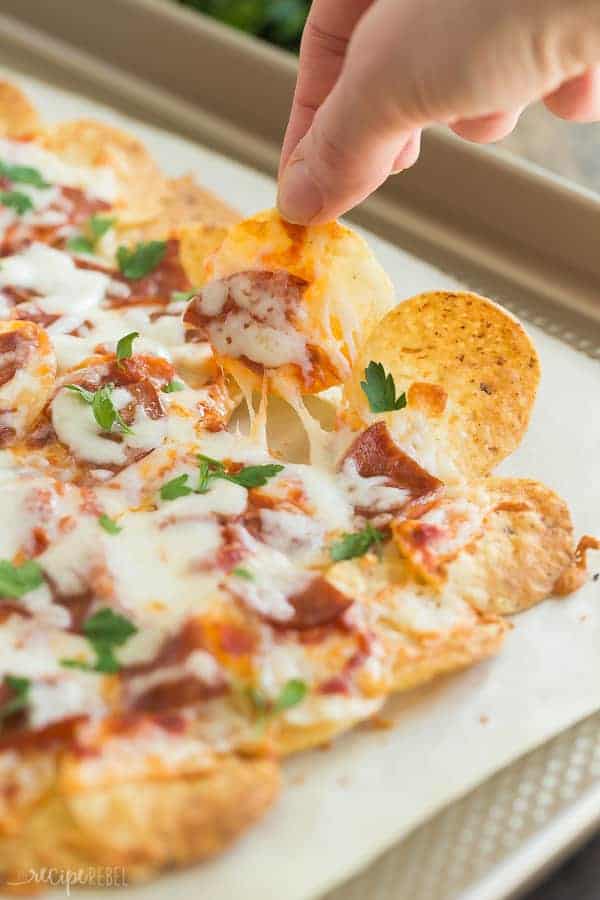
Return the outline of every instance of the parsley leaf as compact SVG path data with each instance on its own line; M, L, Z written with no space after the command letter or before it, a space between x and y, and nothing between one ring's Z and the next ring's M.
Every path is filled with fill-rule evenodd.
M132 429L126 424L121 415L114 405L111 396L114 389L114 384L108 383L94 392L88 390L78 385L72 384L65 385L66 389L70 390L78 394L87 404L92 406L92 411L97 423L103 431L110 432L115 424L119 427L124 434L133 434Z
M201 481L204 481L203 474L203 468L207 472L206 483L211 478L221 478L237 484L248 489L256 487L261 487L267 484L268 480L284 470L284 465L274 464L257 465L244 467L235 473L227 473L222 463L199 453L198 458L201 471ZM207 484L201 492L206 490Z
M248 466L233 474L216 473L216 477L220 477L237 484L248 489L263 486L273 477L283 470L284 466L276 464L267 464L265 465Z
M120 671L120 665L114 653L115 648L123 645L137 632L137 628L127 619L119 614L115 613L109 608L102 608L85 622L83 632L96 653L96 663L92 664L75 659L62 659L61 664L66 667L82 669L86 671L109 673L114 673Z
M299 679L291 679L286 682L279 695L275 701L270 701L259 688L252 686L248 687L246 691L247 697L257 713L261 724L266 722L269 718L297 705L304 699L308 691L307 683Z
M407 406L406 394L403 393L397 397L395 383L391 373L386 374L383 364L371 361L365 371L365 381L361 381L361 387L368 399L371 412L378 413L401 410Z
M166 242L162 241L139 242L133 250L123 245L117 249L117 260L121 273L128 279L134 280L144 277L160 264L166 252Z
M87 226L96 243L109 230L113 227L117 220L113 217L104 217L96 215L92 215L88 221Z
M183 496L187 496L195 492L187 484L189 476L186 474L182 474L163 484L160 490L160 497L164 500L173 500Z
M263 486L273 477L285 468L281 465L271 464L245 467L234 473L228 473L225 469L223 463L202 454L198 454L198 482L196 488L191 488L188 483L188 474L181 475L164 484L161 488L160 493L161 499L170 500L193 493L202 494L207 492L213 479L223 479L239 485L248 489Z
M22 711L27 708L31 681L27 678L5 675L3 684L12 692L12 697L5 702L0 708L0 723L4 720L17 713Z
M127 334L119 340L116 346L116 356L118 361L132 357L133 347L133 341L137 338L139 338L139 332L135 331Z
M105 514L101 514L98 518L98 522L103 529L108 533L112 535L119 534L123 529L115 521Z
M369 523L362 531L351 533L345 533L340 540L332 544L330 548L330 553L332 560L336 562L350 559L362 556L368 552L373 545L378 545L384 540L384 534Z
M172 393L181 391L185 390L185 385L181 382L177 380L173 380L161 388L162 392L167 393Z
M40 172L36 169L31 167L12 164L0 161L0 176L4 177L13 182L18 182L31 185L38 188L46 188L50 186L43 178Z
M198 294L201 288L196 288L189 291L172 291L170 301L171 303L182 302L188 302L190 299Z
M29 196L19 191L2 191L0 194L0 204L13 209L18 215L22 215L34 207L33 203Z
M97 244L100 239L115 223L117 219L110 217L104 217L94 215L86 222L87 237L85 234L72 236L67 242L67 248L76 253L86 253L90 254L94 253Z
M82 235L76 235L68 239L66 246L67 248L75 253L85 253L92 254L94 250L94 247L91 241L86 237Z
M302 701L306 695L308 688L305 682L299 679L290 679L284 686L274 705L274 713L280 712L298 705Z
M95 392L86 389L78 385L74 384L69 384L64 387L69 390L74 392L80 395L83 400L87 403L91 405L94 400Z
M254 577L250 571L242 567L237 567L233 569L231 574L239 578L250 581L254 581Z
M7 560L0 560L0 596L15 598L19 598L43 584L43 574L39 564L32 560L27 561L20 565L15 565Z

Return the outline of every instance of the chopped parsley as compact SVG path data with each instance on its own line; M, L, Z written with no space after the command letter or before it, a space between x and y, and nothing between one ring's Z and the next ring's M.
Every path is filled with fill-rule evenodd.
M26 561L20 565L15 565L7 560L0 560L0 596L4 597L19 598L43 584L43 576L41 567L33 560Z
M167 393L173 393L185 390L185 385L181 381L173 380L166 384L161 388L162 392Z
M127 334L119 340L116 346L116 355L118 362L129 358L132 356L133 348L133 343L135 339L139 338L139 332L135 331Z
M101 514L98 518L98 522L101 527L108 533L112 535L117 535L122 531L122 527L118 525L115 521L105 514Z
M189 485L189 475L185 474L176 477L163 485L160 490L161 500L171 500L194 493L203 494L207 492L213 479L226 480L239 485L248 489L263 486L273 477L283 470L284 466L277 464L270 464L245 467L234 473L228 473L222 463L199 453L198 458L198 481L195 489Z
M207 490L211 479L220 478L232 482L248 489L266 485L269 480L283 470L284 466L277 464L254 465L245 467L234 473L228 473L222 463L204 455L198 454L201 487L198 492L202 493Z
M306 683L299 679L290 679L284 686L274 705L274 712L277 713L293 707L299 704L304 698L308 690Z
M75 253L85 253L92 254L94 251L94 246L91 240L83 235L75 235L67 240L66 248Z
M91 672L116 673L121 669L114 652L116 648L122 646L137 632L137 628L126 618L114 612L109 608L102 608L85 622L83 629L84 635L92 646L96 655L96 662L92 664L75 659L62 659L61 664L66 667L76 668Z
M113 217L105 217L96 215L92 215L88 221L87 226L91 234L96 241L100 240L115 224L117 220Z
M184 302L188 302L190 299L198 294L200 289L196 288L188 291L171 291L171 303Z
M68 383L65 388L78 394L92 409L93 414L97 423L103 431L111 432L115 423L123 434L132 434L132 429L126 424L121 415L114 405L111 395L115 387L111 382L94 391L90 391L78 385Z
M116 218L92 215L86 224L86 230L87 234L76 235L70 238L67 242L67 248L72 251L78 253L86 253L90 254L95 251L97 243L104 235L116 222Z
M0 194L0 204L13 209L18 215L22 215L34 208L34 204L29 196L19 191L2 191Z
M46 188L50 186L43 178L40 172L36 168L8 163L0 160L0 176L6 178L12 182L17 183L28 184L38 188Z
M299 704L305 697L308 691L307 683L299 679L291 679L286 682L279 695L274 701L269 700L259 688L251 686L246 689L246 695L257 715L259 725L264 724L272 717Z
M254 581L254 577L249 570L242 567L237 567L233 569L231 574L239 578L250 581Z
M187 484L189 477L187 474L182 474L163 484L160 490L160 496L162 500L174 500L180 497L187 496L195 492Z
M404 392L397 397L396 389L393 377L390 373L386 374L383 364L371 361L365 371L365 381L361 381L360 385L368 400L371 412L378 413L401 410L405 408L407 404L406 394Z
M5 675L3 682L4 686L9 689L12 695L4 704L0 706L0 723L14 714L21 712L27 708L31 683L28 678Z
M160 263L164 257L167 245L164 241L139 242L133 249L122 245L117 249L117 261L122 275L128 279L135 280L143 277L155 269Z
M343 534L340 540L332 544L330 548L330 555L333 561L336 562L363 556L374 546L378 546L384 540L384 534L369 523L362 531Z

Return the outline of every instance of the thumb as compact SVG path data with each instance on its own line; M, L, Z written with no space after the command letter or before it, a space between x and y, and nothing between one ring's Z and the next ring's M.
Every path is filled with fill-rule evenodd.
M395 160L415 162L418 130L434 122L448 123L461 132L464 121L477 125L509 116L515 110L545 96L600 61L600 0L503 0L502 4L489 0L376 0L362 17L353 32L337 82L317 112L310 129L290 157L280 179L279 207L283 217L298 224L322 223L345 212L375 190L397 166Z
M289 221L301 224L315 224L331 220L356 205L383 183L392 171L399 171L398 161L407 160L406 166L411 165L418 154L418 139L409 125L403 130L396 121L392 130L386 127L386 117L379 90L371 91L375 83L367 78L364 82L347 66L332 91L316 114L310 129L294 150L280 178L278 205L282 216Z

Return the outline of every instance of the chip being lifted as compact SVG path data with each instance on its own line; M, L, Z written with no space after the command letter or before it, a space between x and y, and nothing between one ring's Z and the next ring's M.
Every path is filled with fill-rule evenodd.
M499 653L510 626L505 617L578 587L586 579L585 554L599 543L586 536L575 549L571 519L565 501L535 480L491 476L494 466L517 447L527 426L539 378L538 356L520 324L492 302L465 292L423 294L394 307L390 281L362 239L338 223L300 229L268 210L244 221L188 176L166 179L139 140L103 123L80 121L43 128L29 102L13 86L0 85L0 647L0 885L45 867L122 866L128 879L138 880L218 853L267 812L280 790L281 757L328 742L379 712L390 696Z
M285 223L275 211L266 211L231 228L219 249L206 263L207 281L196 297L192 298L183 320L190 329L198 329L211 343L219 362L239 380L259 388L263 374L277 374L276 384L279 390L307 394L316 393L343 381L349 376L360 345L374 324L392 304L393 296L390 281L363 240L353 232L337 223L306 228Z

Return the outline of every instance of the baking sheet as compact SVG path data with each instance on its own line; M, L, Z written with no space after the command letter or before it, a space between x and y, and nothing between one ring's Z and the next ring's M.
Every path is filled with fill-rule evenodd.
M350 875L437 810L525 752L600 707L600 585L591 581L576 597L548 603L518 618L499 658L391 702L385 712L396 724L389 732L360 731L343 739L327 752L307 753L286 765L287 788L275 810L234 849L211 864L168 876L153 884L126 892L156 900L190 892L215 900L308 900ZM600 532L600 416L595 414L595 402L600 393L600 365L535 328L530 328L541 356L544 374L536 411L525 445L500 469L507 474L537 476L561 492L571 504L578 532ZM170 175L192 169L199 179L248 214L274 203L273 181L185 141L126 119L83 99L56 90L17 76L49 121L89 114L134 129ZM452 279L376 238L368 239L394 281L400 299L422 290L456 286ZM85 898L105 895L86 891Z

